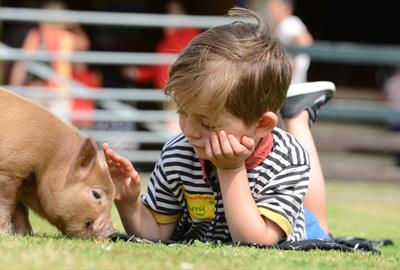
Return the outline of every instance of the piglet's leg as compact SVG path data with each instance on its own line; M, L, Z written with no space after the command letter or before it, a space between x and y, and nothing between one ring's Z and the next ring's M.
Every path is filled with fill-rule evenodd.
M16 204L18 191L21 185L22 181L13 179L9 177L4 175L0 175L0 235L4 235L8 233L9 227Z
M28 208L22 204L23 203L18 202L15 209L14 214L13 212L12 222L15 234L30 235L32 235L32 228L29 219L29 215Z

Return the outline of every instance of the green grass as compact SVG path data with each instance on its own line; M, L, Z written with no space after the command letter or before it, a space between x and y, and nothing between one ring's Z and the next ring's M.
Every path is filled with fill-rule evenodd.
M269 250L242 247L218 246L213 246L209 244L197 243L191 246L174 245L168 246L152 244L136 244L120 242L72 240L61 237L56 230L45 222L37 218L33 218L33 226L36 232L35 237L28 237L8 236L0 238L0 269L288 269L292 268L305 269L400 269L400 217L399 213L400 199L400 185L386 184L367 184L356 182L329 182L327 188L328 192L330 225L331 232L338 236L352 235L376 239L390 238L395 241L395 245L380 248L382 255L375 255L360 253L347 253L332 251L313 251L309 252ZM114 211L114 218L117 229L122 229L117 215Z

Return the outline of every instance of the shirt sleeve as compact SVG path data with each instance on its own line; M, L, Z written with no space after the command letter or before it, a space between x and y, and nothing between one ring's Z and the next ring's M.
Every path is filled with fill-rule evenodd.
M310 166L307 163L302 165L292 165L284 167L280 172L276 174L274 178L267 182L265 186L261 188L255 199L260 213L263 216L276 223L285 233L287 237L291 234L300 215L303 215L303 202L308 186Z
M182 213L183 209L182 205L178 199L180 197L182 197L182 192L178 181L169 180L164 170L162 158L160 158L155 167L150 178L147 190L147 194L141 197L143 203L152 211L153 215L158 223L172 223L178 221Z
M295 235L301 238L305 231L303 201L308 188L310 168L310 159L305 147L290 134L276 127L273 132L274 145L272 150L264 161L258 174L254 176L257 179L255 184L252 188L252 193L259 211L261 215L276 223L285 233L287 238L289 238Z

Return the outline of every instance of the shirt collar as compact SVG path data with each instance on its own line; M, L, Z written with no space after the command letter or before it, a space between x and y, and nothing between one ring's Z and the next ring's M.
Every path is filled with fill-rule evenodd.
M245 161L246 170L249 171L253 169L262 163L267 157L271 151L272 150L273 142L273 138L272 133L268 133L265 137L261 139L261 140L254 151L253 152ZM206 171L205 159L200 158L200 162L204 177L205 177L206 181L208 181L208 177Z

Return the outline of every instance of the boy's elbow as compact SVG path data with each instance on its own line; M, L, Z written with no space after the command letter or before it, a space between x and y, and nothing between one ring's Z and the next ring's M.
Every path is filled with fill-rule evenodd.
M157 240L169 240L171 237L176 226L176 222L172 222L174 223L162 224L158 224L159 228L159 239Z
M243 233L240 237L238 234L235 238L232 234L233 241L237 241L247 243L253 243L263 245L275 245L279 243L280 241L284 239L285 235L284 231L277 225L274 223L270 221L269 222L265 221L265 226L259 228L258 230L253 228L253 229L251 233ZM271 223L273 224L268 224Z
M285 234L280 234L270 233L268 234L267 234L265 242L266 245L274 245L278 244L282 239L283 241L284 235Z
M286 235L282 228L280 227L274 222L266 218L264 218L264 220L266 227L266 232L265 237L264 244L269 245L275 245L279 243L285 236Z
M272 246L277 244L283 239L283 235L281 235L273 233L265 233L265 230L264 232L251 235L248 235L243 237L239 237L233 238L233 241L238 242L248 243L252 243L260 245L265 245Z

